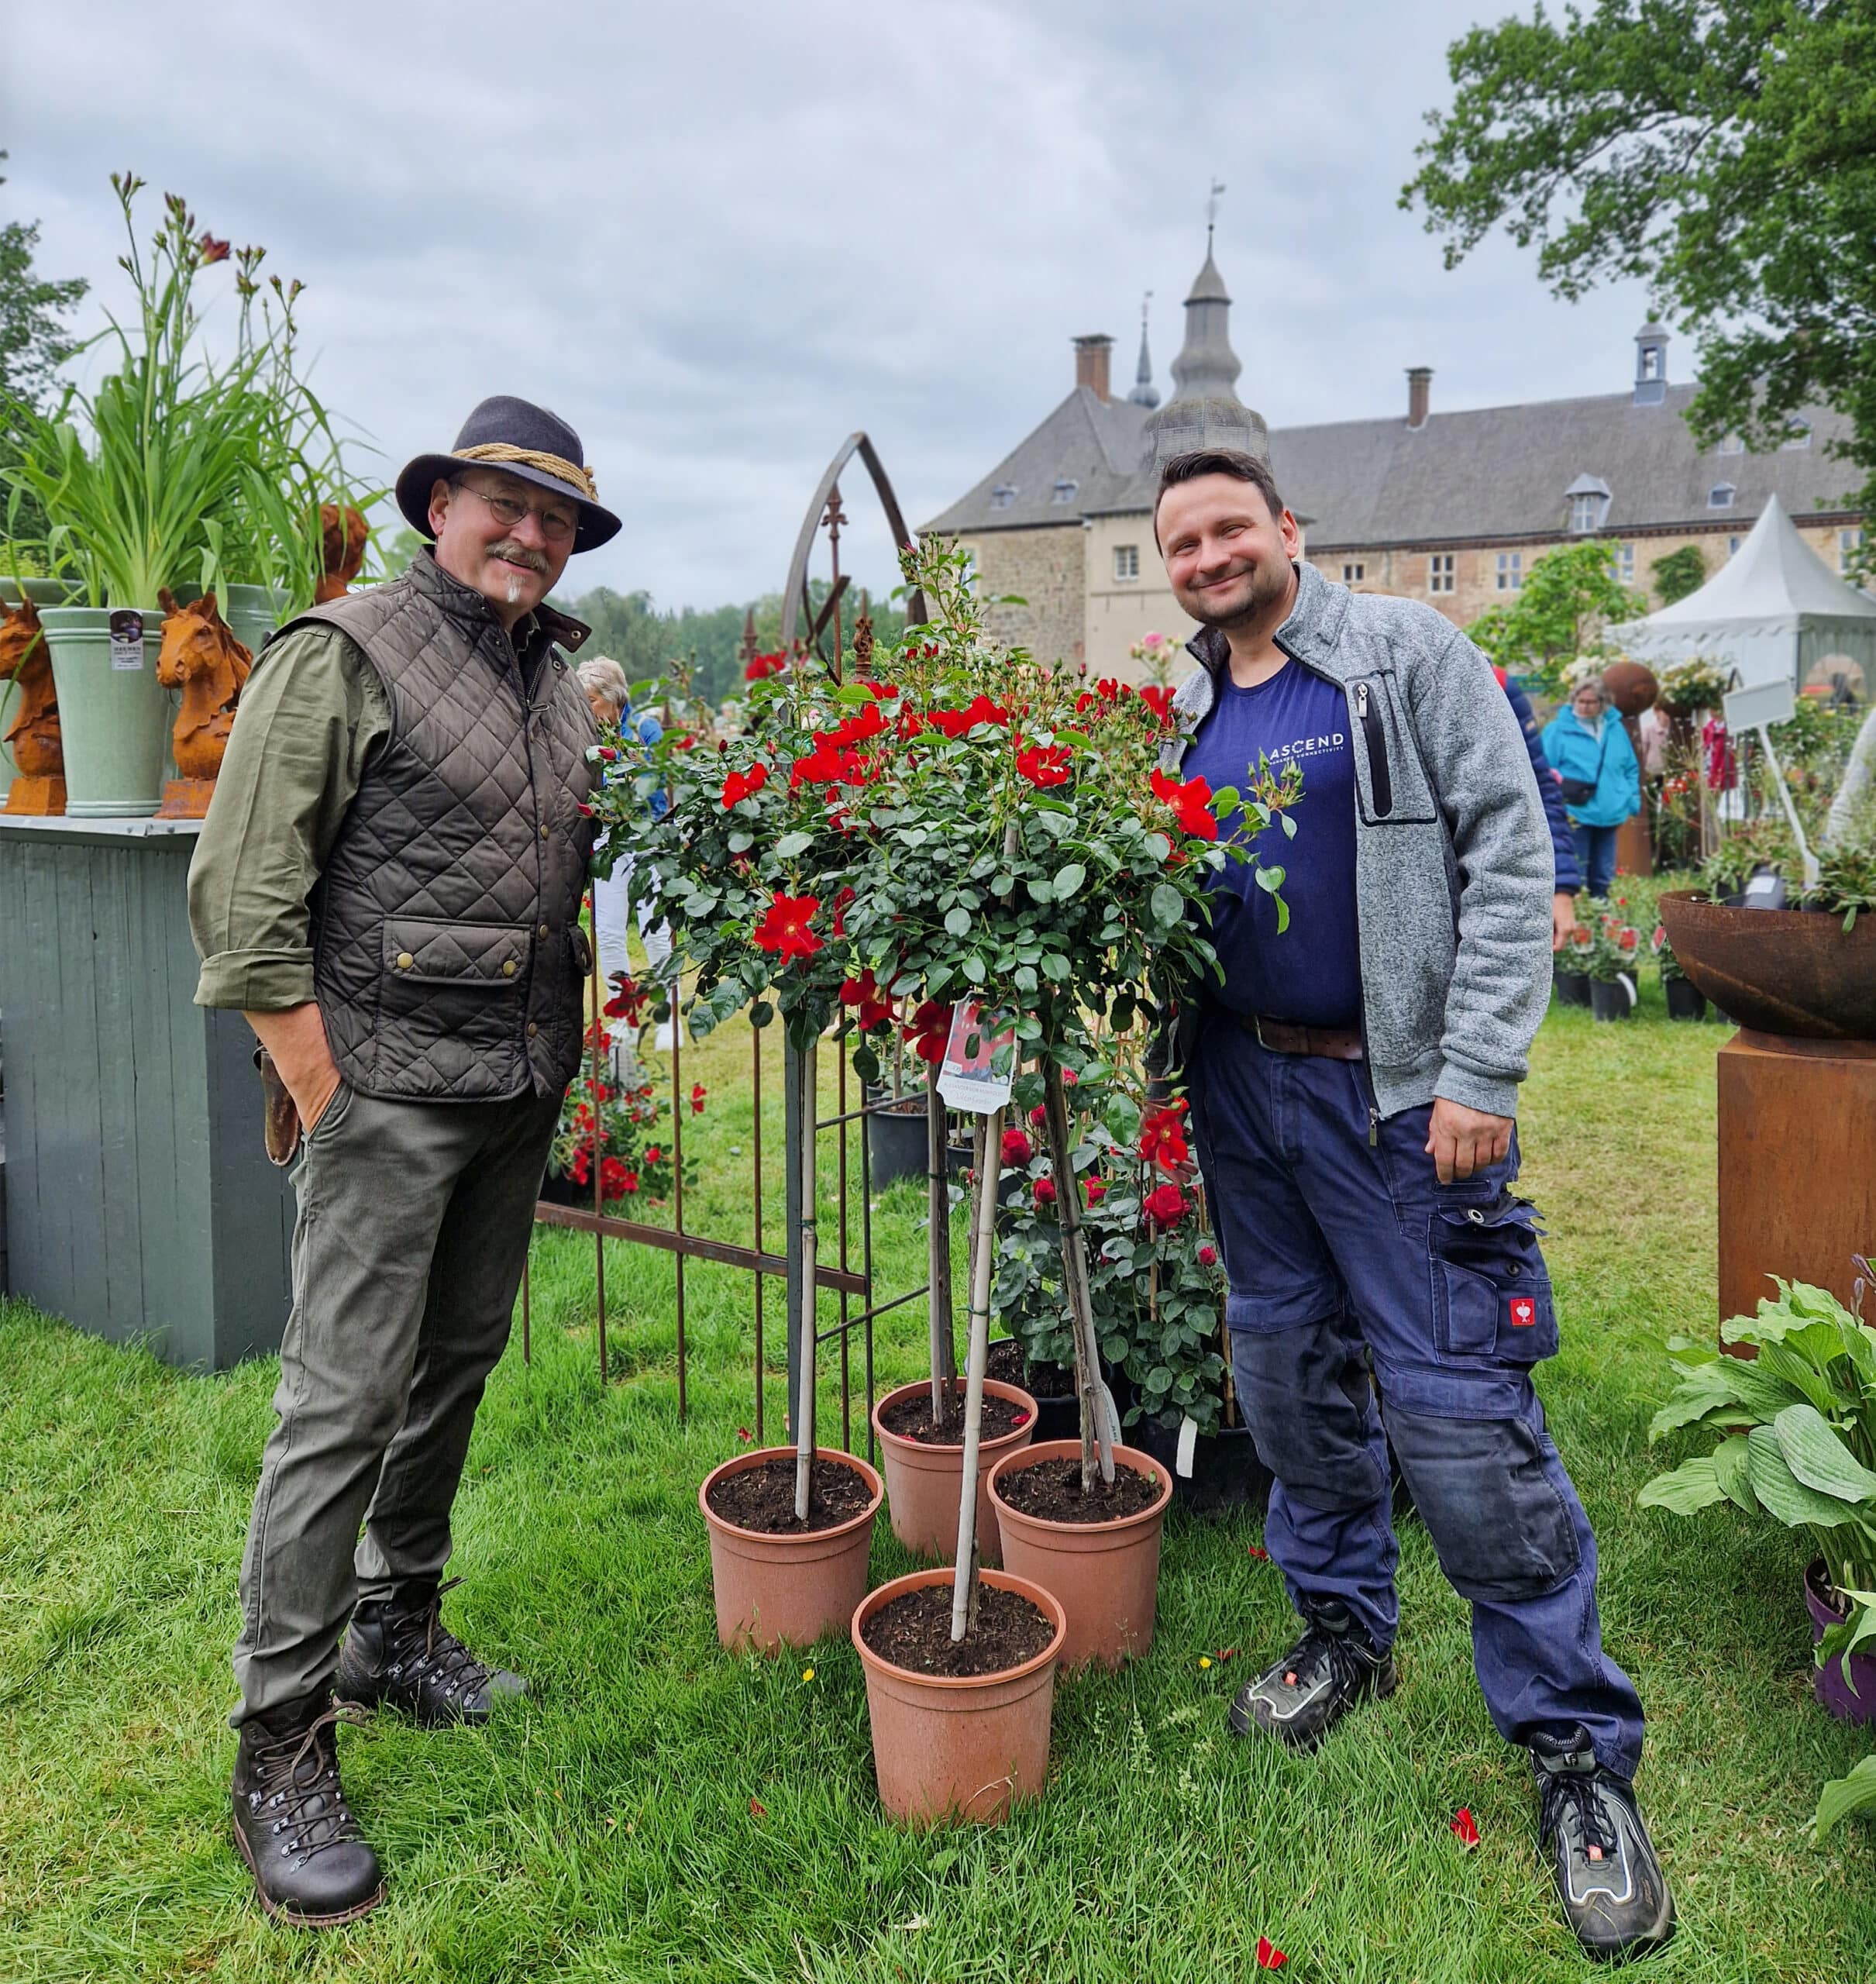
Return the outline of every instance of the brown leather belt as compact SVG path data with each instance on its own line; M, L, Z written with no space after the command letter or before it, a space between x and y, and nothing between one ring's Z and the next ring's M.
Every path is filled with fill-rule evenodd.
M1281 1053L1356 1061L1365 1059L1361 1034L1358 1029L1324 1029L1291 1024L1261 1016L1234 1014L1227 1015L1245 1031L1253 1033L1266 1050Z

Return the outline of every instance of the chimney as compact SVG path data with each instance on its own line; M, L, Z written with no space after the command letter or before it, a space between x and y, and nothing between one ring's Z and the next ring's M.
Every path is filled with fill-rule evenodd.
M1418 429L1424 425L1428 417L1432 367L1416 367L1407 369L1406 376L1409 384L1409 409L1406 425L1410 430Z
M1110 401L1110 354L1114 339L1107 334L1091 334L1076 337L1073 341L1076 353L1076 385L1089 388L1103 402Z

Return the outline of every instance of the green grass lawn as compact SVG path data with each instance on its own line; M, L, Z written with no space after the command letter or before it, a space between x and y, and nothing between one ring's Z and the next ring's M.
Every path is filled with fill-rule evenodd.
M1217 1979L1248 1973L1260 1933L1289 1953L1289 1977L1396 1983L1583 1975L1536 1860L1527 1765L1496 1739L1472 1682L1466 1617L1416 1526L1403 1536L1402 1689L1308 1760L1229 1738L1224 1703L1253 1661L1289 1644L1293 1623L1252 1521L1168 1525L1155 1648L1127 1672L1060 1686L1048 1796L993 1832L910 1835L884 1822L876 1802L860 1667L844 1641L776 1663L726 1658L716 1645L697 1483L752 1420L748 1280L725 1269L690 1274L690 1423L677 1421L672 1262L645 1249L608 1250L616 1384L596 1382L590 1242L543 1229L535 1242L532 1367L515 1345L490 1386L460 1502L453 1622L537 1683L539 1697L487 1733L423 1734L388 1720L344 1736L348 1789L390 1875L389 1904L352 1930L314 1938L269 1927L230 1844L227 1804L236 1570L274 1376L271 1364L193 1379L0 1304L0 1977L26 1979ZM1653 1974L1679 1979L1845 1981L1876 1976L1876 1834L1853 1821L1819 1850L1807 1837L1817 1786L1872 1747L1814 1707L1795 1543L1723 1510L1688 1521L1636 1508L1667 1334L1713 1324L1715 1027L1668 1026L1652 982L1637 1025L1594 1027L1587 1014L1552 1014L1539 1039L1523 1121L1527 1187L1547 1212L1566 1348L1541 1380L1558 1440L1600 1534L1606 1641L1639 1681L1652 1721L1640 1789L1678 1896L1681 1934ZM713 1097L694 1130L706 1169L694 1223L745 1238L746 1035L739 1028L685 1062ZM886 1195L877 1226L887 1293L910 1284L923 1256L913 1194ZM923 1328L916 1304L881 1326L881 1383L917 1373ZM1468 1856L1447 1828L1465 1804L1483 1834ZM882 1522L875 1577L907 1567ZM770 1436L779 1431L782 1383L770 1377Z

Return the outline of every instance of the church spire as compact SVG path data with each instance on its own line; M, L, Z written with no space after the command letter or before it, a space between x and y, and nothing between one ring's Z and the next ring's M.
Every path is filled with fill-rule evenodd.
M1202 448L1229 448L1268 460L1268 429L1261 415L1241 403L1235 387L1242 366L1230 342L1228 322L1231 298L1213 254L1218 197L1225 188L1214 180L1207 205L1207 244L1205 260L1186 300L1186 326L1184 345L1172 367L1176 391L1169 403L1149 415L1143 427L1143 466L1151 470L1176 454Z
M1151 411L1159 405L1159 395L1152 382L1152 369L1148 345L1148 315L1152 291L1145 291L1141 308L1141 336L1135 387L1128 396L1130 401Z

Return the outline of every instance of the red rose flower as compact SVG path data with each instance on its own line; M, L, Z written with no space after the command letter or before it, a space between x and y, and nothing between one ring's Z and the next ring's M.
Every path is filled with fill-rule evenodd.
M1007 725L1010 714L1007 708L994 703L980 691L962 711L938 711L929 713L928 725L949 738L955 739L980 724Z
M1201 777L1182 783L1155 768L1151 773L1151 786L1155 796L1172 808L1182 830L1193 837L1208 841L1216 841L1218 833L1217 820L1209 808L1212 794L1208 781Z
M1069 749L1065 745L1056 745L1047 747L1032 746L1017 753L1016 764L1018 773L1041 790L1069 783L1071 777Z
M1170 722L1174 691L1171 687L1157 685L1148 685L1141 687L1138 693L1141 699L1153 712L1162 726Z
M1154 1224L1169 1230L1179 1224L1189 1210L1189 1203L1179 1185L1168 1183L1146 1195L1142 1202L1143 1209Z
M950 1005L932 1001L922 1001L905 1026L906 1037L918 1058L933 1066L941 1062L952 1025L952 1010Z
M1216 1249L1209 1244L1201 1247L1198 1251L1197 1259L1201 1266L1209 1268L1217 1266L1218 1258Z
M1034 1181L1033 1190L1034 1200L1038 1208L1055 1204L1056 1199L1056 1190L1053 1179L1045 1176Z
M893 1018L893 1007L876 982L873 972L869 967L857 979L850 977L842 982L839 993L840 1001L855 1011L857 1024L862 1032L870 1032L890 1025Z
M1183 1098L1147 1116L1142 1121L1139 1154L1143 1161L1151 1162L1171 1173L1189 1162L1189 1150L1182 1122L1188 1105Z
M702 1083L694 1083L690 1096L690 1106L693 1114L700 1114L704 1112L707 1090Z
M726 778L722 790L721 803L726 811L760 790L767 784L769 772L766 764L758 762L746 773L731 772Z
M1032 1160L1034 1154L1034 1147L1027 1135L1020 1128L1011 1127L1003 1132L1001 1142L1002 1162L1005 1167L1026 1167Z
M745 679L752 683L780 672L785 664L785 656L782 651L772 653L755 655L745 666L744 672Z
M823 948L823 941L810 929L811 921L821 908L820 899L812 895L792 898L778 891L773 894L769 908L752 934L756 946L773 953L784 963L793 958L807 959Z
M602 1008L604 1017L622 1018L628 1027L636 1028L649 995L644 989L638 987L632 979L623 974L616 974L614 981L615 989L614 997ZM610 1043L601 1040L602 1047Z
M1090 1177L1085 1182L1085 1196L1087 1204L1091 1207L1100 1204L1106 1195L1107 1187L1100 1179Z

